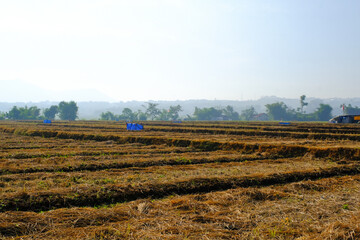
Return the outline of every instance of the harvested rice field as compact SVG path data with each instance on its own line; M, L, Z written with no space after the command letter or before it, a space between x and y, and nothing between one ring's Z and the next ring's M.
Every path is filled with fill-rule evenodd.
M143 123L144 131L127 131L124 122L85 121L66 122L58 120L51 124L44 124L39 121L0 121L0 239L318 239L360 239L360 124L303 123L295 121L288 125L281 125L277 122L188 122L178 123L149 121Z

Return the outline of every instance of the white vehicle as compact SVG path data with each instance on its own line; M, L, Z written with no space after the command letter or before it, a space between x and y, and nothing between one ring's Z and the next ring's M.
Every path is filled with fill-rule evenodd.
M329 120L329 122L334 123L360 123L360 115L340 115L338 116L337 116Z

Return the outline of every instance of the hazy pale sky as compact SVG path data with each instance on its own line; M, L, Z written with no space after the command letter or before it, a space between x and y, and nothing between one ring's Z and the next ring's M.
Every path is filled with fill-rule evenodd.
M60 0L10 0L0 2L0 87L5 89L11 81L22 81L26 83L21 88L30 84L51 91L94 89L116 101L143 100L224 99L231 100L253 99L274 95L281 97L297 98L303 94L312 97L330 98L335 97L360 97L360 0L166 0ZM51 100L71 100L56 96L46 96ZM33 101L47 100L34 93ZM89 94L89 100L98 98ZM0 97L1 102L7 100Z

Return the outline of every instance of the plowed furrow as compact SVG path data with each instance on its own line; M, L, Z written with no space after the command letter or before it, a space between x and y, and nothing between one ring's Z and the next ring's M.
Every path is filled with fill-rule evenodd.
M100 188L95 188L77 189L76 191L64 193L48 192L29 194L25 192L21 193L9 198L0 200L0 205L1 211L17 210L26 211L42 211L52 209L77 206L92 206L102 204L109 204L145 198L159 198L175 194L183 195L186 194L203 193L241 187L257 187L268 186L278 184L283 184L305 180L312 180L339 176L360 174L360 164L338 167L317 170L289 172L281 174L271 174L263 176L231 177L233 178L196 178L185 181L176 181L172 183L160 184L145 184L137 186L130 186L107 185Z
M289 157L293 157L302 156L307 153L311 153L317 157L346 158L360 160L360 148L348 148L344 147L324 148L308 147L304 146L290 145L266 144L260 144L237 142L223 142L200 140L177 139L162 137L126 137L115 135L107 135L61 132L55 132L22 129L24 130L18 131L18 134L30 136L39 136L47 138L73 139L78 140L83 140L106 141L111 140L120 144L139 143L147 145L156 145L165 144L169 146L184 147L189 147L205 151L228 150L236 150L243 153L266 152L277 154L278 156Z
M105 163L101 162L97 164L91 163L88 164L84 163L78 165L72 166L57 167L39 168L39 167L19 169L5 169L7 168L0 169L0 175L18 174L25 173L52 172L66 172L89 171L97 171L110 169L114 169L137 168L157 166L166 166L189 165L193 165L211 163L222 163L237 162L254 161L268 159L270 158L266 157L245 157L233 158L222 157L218 158L213 158L209 159L205 158L199 159L193 158L182 158L166 160L157 160L153 161L149 160L145 161L136 161L132 162L119 160L119 162ZM276 157L276 159L280 159L282 157ZM275 158L275 156L272 157Z

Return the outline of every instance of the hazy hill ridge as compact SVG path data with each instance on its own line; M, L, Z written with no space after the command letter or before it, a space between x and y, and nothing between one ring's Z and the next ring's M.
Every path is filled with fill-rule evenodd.
M233 107L235 111L241 113L241 111L252 106L260 113L266 111L265 105L277 102L284 102L289 107L295 109L299 107L299 99L293 99L274 97L264 97L257 100L235 101L237 100L196 100L162 101L138 101L116 102L84 101L78 101L77 103L79 107L79 119L99 119L101 113L103 112L110 111L116 114L120 114L124 108L129 108L135 111L139 109L143 111L145 110L146 102L157 103L160 109L165 108L165 109L172 105L181 105L183 109L180 116L192 115L196 106L202 108L207 107L217 107L221 108L229 105ZM341 104L350 104L353 106L360 106L360 98L338 98L328 99L308 98L305 100L309 103L305 110L308 113L315 111L320 103L328 104L333 107L333 115L341 114L342 111L340 107ZM42 109L46 108L52 105L56 105L60 102L54 101L44 101L40 102L0 102L0 112L8 112L13 106L36 106Z

